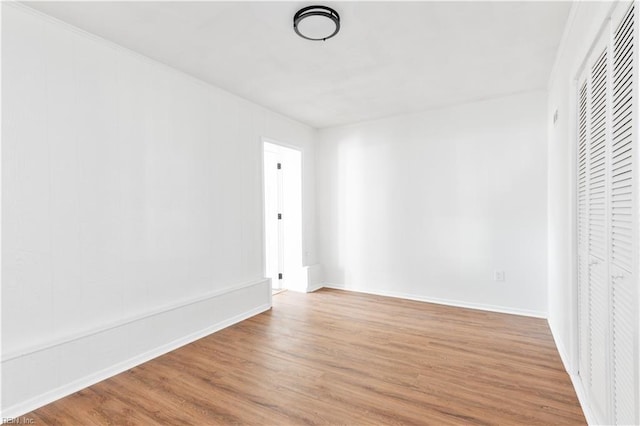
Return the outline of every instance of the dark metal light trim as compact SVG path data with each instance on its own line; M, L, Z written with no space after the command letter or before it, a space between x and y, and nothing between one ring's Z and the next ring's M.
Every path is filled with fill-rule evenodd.
M322 40L323 41L336 35L340 29L340 15L334 10L325 6L316 5L314 6L309 6L301 9L294 15L293 24L294 31L301 37L310 40L318 41ZM323 16L333 21L336 27L334 33L322 38L311 38L304 35L298 30L298 24L304 19L311 16Z

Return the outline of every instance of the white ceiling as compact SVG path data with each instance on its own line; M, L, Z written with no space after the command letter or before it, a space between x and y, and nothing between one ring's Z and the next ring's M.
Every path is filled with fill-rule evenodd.
M292 29L292 17L299 8L316 3L310 2L28 2L29 6L183 71L264 106L317 128L333 126L542 88L546 86L570 6L567 2L324 2L340 13L342 28L337 36L324 42L307 41L297 36Z

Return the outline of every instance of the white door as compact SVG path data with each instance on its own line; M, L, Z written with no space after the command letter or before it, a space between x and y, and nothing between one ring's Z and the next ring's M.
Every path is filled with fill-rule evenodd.
M577 273L578 285L578 371L586 387L591 381L589 373L590 369L590 321L589 302L590 298L589 285L589 262L588 239L589 232L588 223L589 218L588 214L589 168L588 160L589 154L588 133L589 135L588 120L587 78L584 74L578 81L578 127L577 132L578 136L577 147L577 216L578 268Z
M589 154L588 159L588 171L589 189L587 197L588 219L588 281L590 300L589 306L590 326L590 358L588 390L594 407L600 418L608 418L608 358L607 345L609 322L607 251L607 214L606 203L608 186L607 159L610 118L610 109L608 103L609 91L609 72L608 31L605 30L588 63L589 82L588 87L589 130L588 135Z

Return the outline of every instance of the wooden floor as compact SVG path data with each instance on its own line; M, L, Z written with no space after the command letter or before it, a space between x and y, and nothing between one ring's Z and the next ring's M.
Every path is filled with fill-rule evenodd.
M178 425L239 424L285 425L290 424L431 424L435 425L458 424L586 424L567 374L564 370L545 320L450 307L326 289L309 295L287 292L275 296L273 309L28 414L35 424L87 425L92 424L174 424Z

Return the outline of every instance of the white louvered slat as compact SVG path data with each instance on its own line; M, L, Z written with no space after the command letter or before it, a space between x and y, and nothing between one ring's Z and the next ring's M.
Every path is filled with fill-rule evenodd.
M589 108L588 115L590 119L588 145L589 150L588 167L589 190L587 199L588 217L588 246L589 254L603 261L606 257L606 209L605 205L606 199L606 146L608 126L607 98L608 68L608 59L607 52L605 48L596 59L590 70L590 79ZM600 282L596 285L605 285Z
M638 424L638 396L636 383L637 377L637 360L632 346L635 339L635 324L631 319L635 317L635 293L633 289L635 282L627 275L622 273L613 280L612 291L612 335L613 365L612 372L614 412L615 424Z
M589 393L593 401L593 406L601 418L605 418L607 411L607 403L609 396L607 357L609 319L608 304L608 293L606 265L591 256L592 262L589 269L590 298L589 303L590 338L589 343L590 350L589 355L590 366L588 375L589 381Z
M635 128L636 100L634 96L636 72L635 66L636 44L635 32L636 28L634 5L631 4L613 33L612 106L612 132L610 170L611 187L609 203L610 225L611 299L611 342L612 364L611 373L613 412L614 424L640 424L639 414L638 373L638 358L636 350L637 302L634 274L634 257L638 256L634 249L637 227L635 216L636 188L634 173L635 163Z
M612 232L611 245L611 262L629 273L632 269L631 243L633 229L631 225L632 216L634 188L633 179L633 129L631 120L635 109L632 95L634 72L633 68L634 46L633 31L635 27L633 5L614 33L613 60L613 95L611 181L612 188L610 206Z

